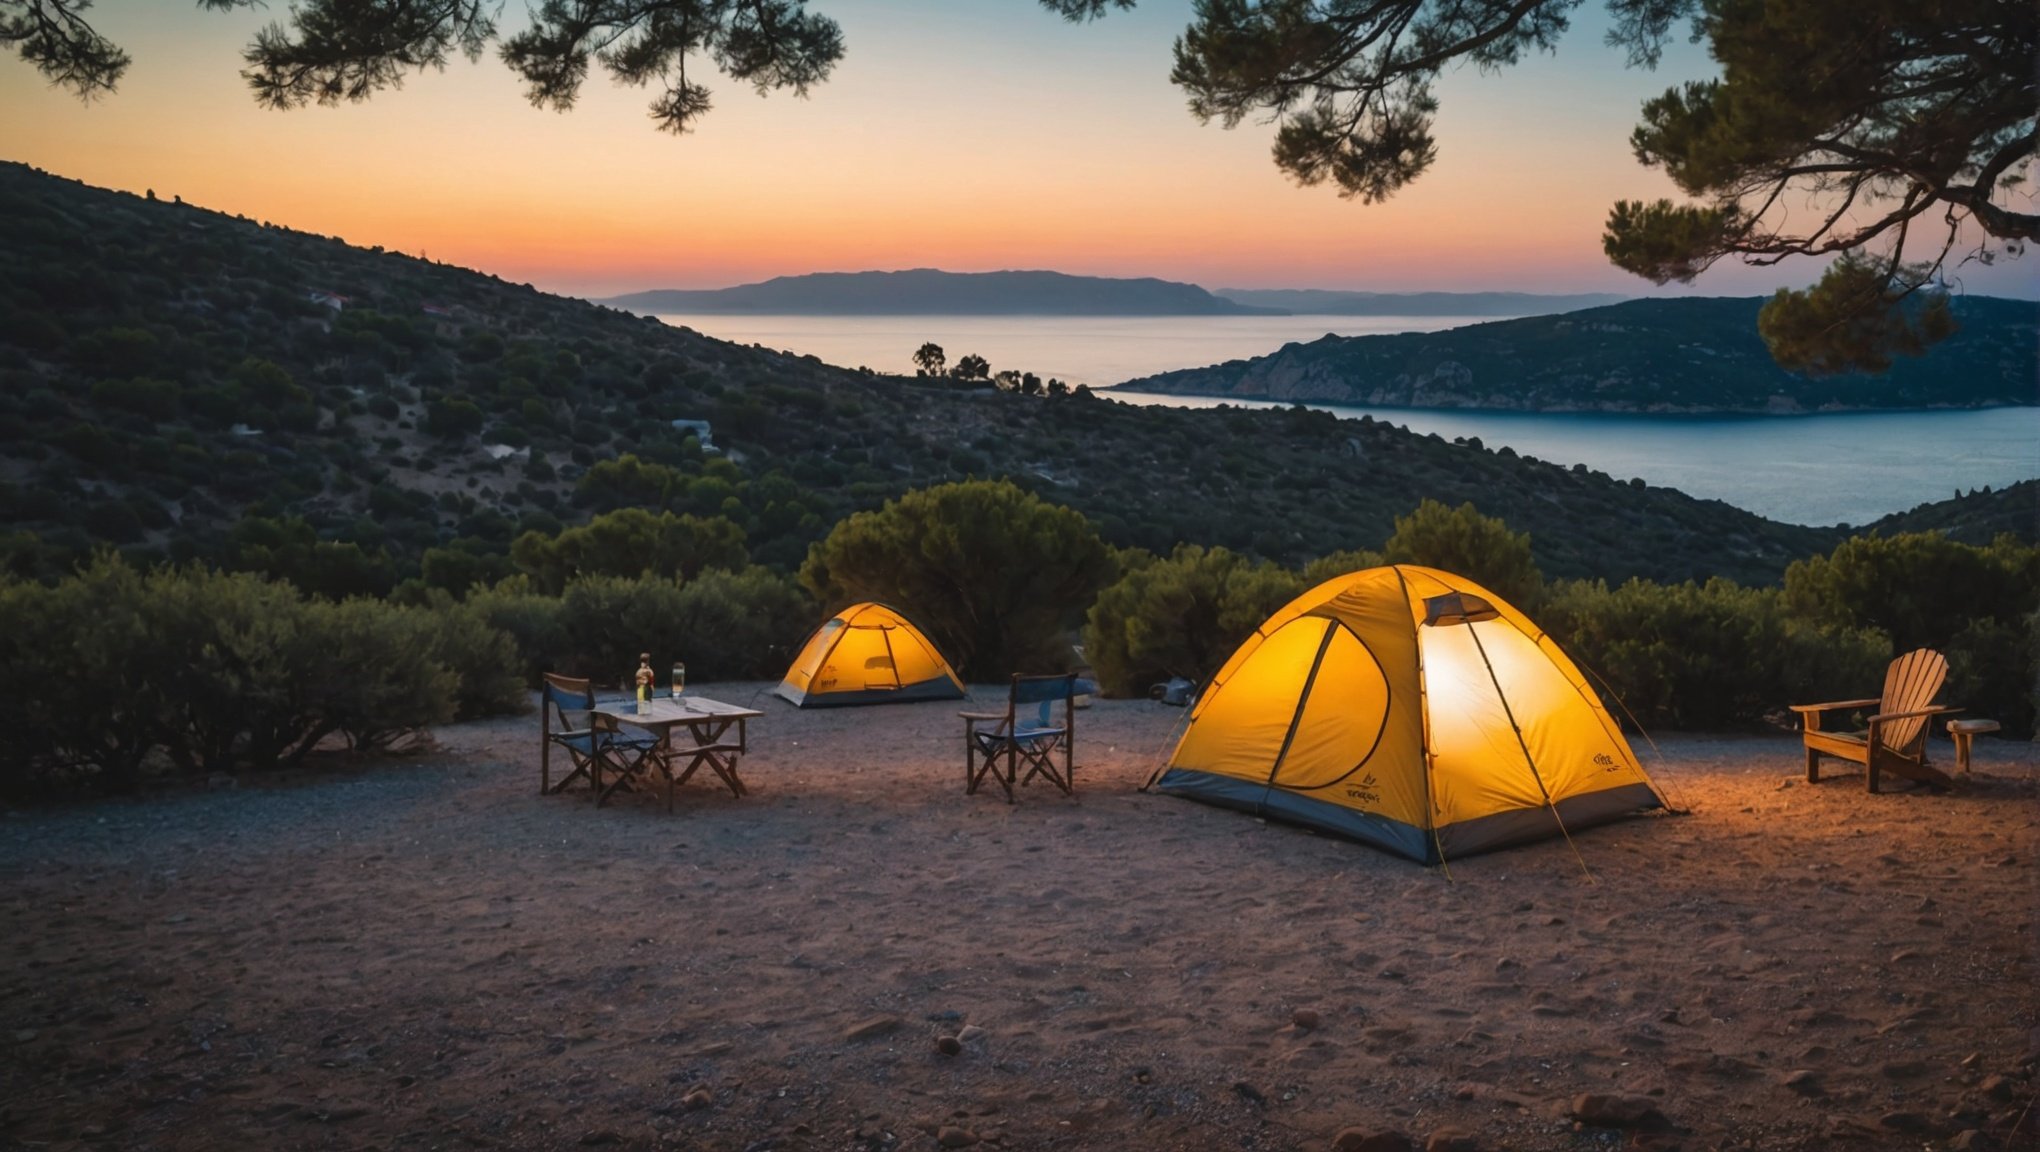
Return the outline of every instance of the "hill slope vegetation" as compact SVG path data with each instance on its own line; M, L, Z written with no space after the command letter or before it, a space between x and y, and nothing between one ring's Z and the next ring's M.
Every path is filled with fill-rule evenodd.
M1960 331L1922 358L1900 358L1887 375L1813 378L1788 373L1776 366L1757 331L1758 298L1690 298L1636 300L1559 315L1502 320L1437 332L1338 337L1287 345L1271 355L1131 380L1117 387L1147 392L1357 405L1514 410L1709 413L2029 405L2040 401L2033 372L2035 343L2040 341L2040 303L1966 296L1953 301Z
M379 592L413 575L450 590L560 559L538 547L514 563L512 546L623 507L696 518L686 530L730 565L748 561L790 572L835 521L911 489L972 476L1005 478L1089 516L1110 543L1166 551L1180 540L1223 546L1286 563L1379 543L1422 497L1472 502L1530 536L1550 576L1777 579L1791 560L1833 547L1841 532L1782 524L1666 489L1310 411L1176 410L1109 403L1084 392L1042 398L950 381L877 376L732 343L468 271L159 200L96 189L15 165L0 171L0 457L0 560L17 573L47 577L108 546L142 561L193 559L287 576L330 593ZM692 420L712 423L711 444L700 440ZM1928 517L1963 522L1958 507Z

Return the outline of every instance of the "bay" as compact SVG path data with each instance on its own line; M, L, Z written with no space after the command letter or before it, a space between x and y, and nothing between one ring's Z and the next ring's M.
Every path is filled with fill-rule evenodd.
M1312 405L1352 419L1363 415L1445 439L1478 438L1489 450L1507 446L1522 455L1567 466L1580 464L1622 480L1634 478L1704 499L1717 499L1772 519L1807 525L1862 524L1970 489L2003 486L2040 476L2040 408L1705 417L1590 413L1530 413ZM1125 402L1185 407L1290 405L1114 391L1106 395Z
M2040 477L2040 408L1710 417L1405 409L1312 404L1345 417L1372 416L1423 434L1480 439L1483 444L1566 466L1577 465L1731 504L1773 519L1809 525L1860 524L1964 491ZM898 373L912 372L911 352L926 340L942 345L952 363L967 353L986 357L994 371L1011 368L1095 387L1177 368L1198 367L1272 352L1285 343L1338 335L1438 330L1494 318L1298 316L1276 317L1002 317L902 316L857 317L696 315L659 317L718 338L809 355L840 366ZM1121 402L1187 407L1288 405L1265 402L1113 392Z

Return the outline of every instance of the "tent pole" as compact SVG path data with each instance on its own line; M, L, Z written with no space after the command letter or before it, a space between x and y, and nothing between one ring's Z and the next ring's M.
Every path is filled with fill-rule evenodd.
M890 641L890 628L881 627L880 631L885 647L888 661L893 673L895 682L894 689L899 690L903 685L896 662L896 655Z
M1441 871L1450 883L1452 878L1443 848L1439 827L1440 822L1433 785L1434 769L1428 710L1428 688L1423 649L1422 628L1412 617L1412 642L1417 666L1418 682L1418 713L1420 732L1420 758L1423 768L1429 829ZM1399 564L1394 569L1405 604L1411 599L1408 583Z
M1282 744L1271 766L1264 788L1263 795L1257 807L1256 815L1266 815L1266 798L1272 793L1273 783L1292 744L1326 652L1339 625L1337 620L1329 620L1298 698L1297 704Z
M1507 717L1533 777L1562 834L1589 880L1593 882L1592 874L1565 826L1536 765L1523 734L1474 624L1470 621L1466 625L1494 685Z

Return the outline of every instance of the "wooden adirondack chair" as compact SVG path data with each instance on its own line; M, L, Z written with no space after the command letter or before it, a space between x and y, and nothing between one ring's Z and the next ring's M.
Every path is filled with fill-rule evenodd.
M1940 652L1921 648L1900 656L1888 668L1881 698L1790 706L1803 717L1803 738L1806 751L1806 778L1809 783L1819 783L1818 762L1823 755L1865 765L1868 791L1879 792L1880 775L1884 771L1939 787L1953 787L1953 779L1927 763L1926 746L1929 718L1961 709L1931 703L1947 678L1947 662ZM1873 708L1877 711L1869 717L1867 731L1851 732L1821 728L1823 713Z

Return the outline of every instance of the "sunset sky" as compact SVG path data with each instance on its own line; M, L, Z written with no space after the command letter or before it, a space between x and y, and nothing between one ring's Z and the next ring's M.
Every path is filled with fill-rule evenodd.
M1150 0L1092 25L1068 25L1030 0L811 0L844 27L847 57L807 101L716 80L717 106L690 136L656 132L644 114L651 94L592 77L571 114L532 110L512 74L492 57L419 76L365 104L277 113L256 108L237 72L242 45L281 8L222 16L169 0L99 0L89 16L135 58L119 93L86 106L12 58L0 63L0 155L99 185L178 196L204 206L468 266L563 293L601 294L647 287L713 287L808 271L937 267L962 271L1034 268L1245 287L1649 292L1650 285L1609 267L1598 250L1601 225L1612 200L1675 194L1666 179L1636 164L1626 144L1642 98L1708 71L1705 55L1681 38L1657 73L1624 70L1620 51L1602 46L1603 11L1585 6L1560 52L1491 76L1463 69L1441 84L1440 162L1392 203L1370 207L1286 182L1269 161L1272 128L1199 126L1168 79L1171 41L1188 21L1189 0ZM1816 266L1720 267L1686 291L1745 295L1812 281ZM2033 258L1958 273L1968 292L2033 296L2040 283Z

